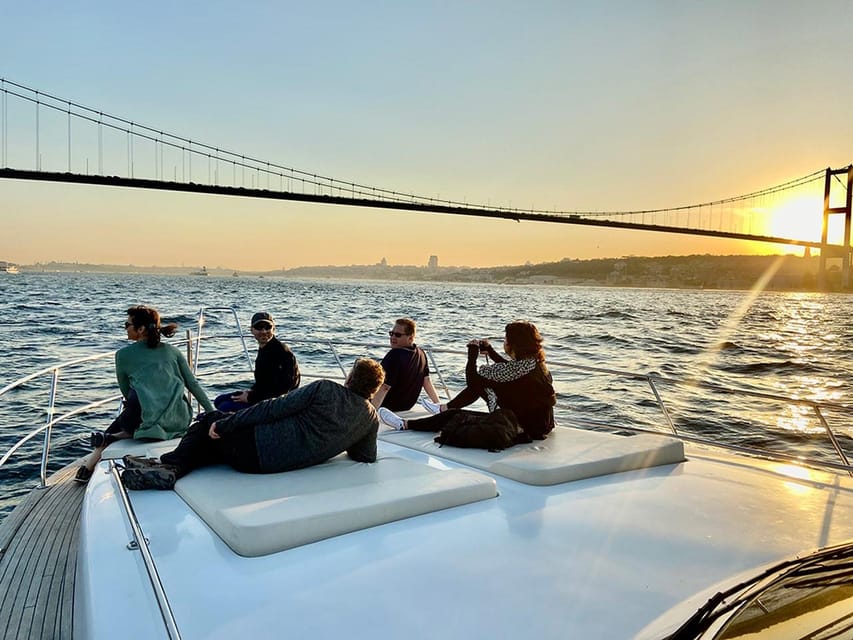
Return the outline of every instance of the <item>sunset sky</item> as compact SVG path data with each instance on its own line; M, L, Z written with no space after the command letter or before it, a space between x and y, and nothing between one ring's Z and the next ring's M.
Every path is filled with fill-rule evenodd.
M0 77L178 135L273 162L341 179L410 193L499 206L567 210L631 210L686 205L739 195L853 161L853 88L847 68L853 56L852 1L560 1L361 2L239 2L53 3L4 3L0 44ZM424 264L433 253L442 265L496 265L578 258L705 253L774 253L774 246L633 231L609 230L211 196L2 180L0 184L0 259L23 264L49 260L142 265L204 265L247 270L329 264ZM32 125L8 118L9 141L33 137ZM65 137L39 143L64 149ZM10 152L9 167L19 168L18 154ZM812 217L819 229L820 202Z

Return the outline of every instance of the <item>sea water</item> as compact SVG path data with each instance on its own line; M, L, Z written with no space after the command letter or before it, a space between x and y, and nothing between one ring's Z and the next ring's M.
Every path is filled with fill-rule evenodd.
M306 371L341 379L341 370L357 356L383 356L395 318L407 316L418 321L418 343L442 349L434 357L451 392L464 384L465 344L469 339L488 337L500 348L504 324L517 318L533 321L540 329L558 393L557 424L606 423L613 426L632 424L667 432L670 428L645 380L616 375L597 375L572 369L578 365L744 388L759 392L848 404L853 386L853 296L834 294L395 282L61 273L20 273L0 276L0 388L29 373L75 358L124 347L126 308L135 304L153 305L183 329L194 327L200 307L234 307L246 333L251 314L262 309L275 316L279 338L290 344ZM665 384L659 388L677 430L743 445L759 445L784 453L836 460L820 423L810 408L737 396L699 386L674 389ZM0 454L45 421L50 378L46 375L0 397ZM118 392L111 357L85 365L86 376L72 369L60 375L56 406L61 410ZM115 405L77 416L53 428L49 470L60 468L87 452L87 433L107 426ZM37 480L42 439L39 435L0 468L0 518ZM206 373L205 363L200 361L200 380L210 396L251 384L251 368L236 340L226 345L217 340L202 344L205 358L223 351L243 373L231 377ZM230 312L209 310L204 335L237 334ZM851 456L851 418L842 411L826 415ZM341 366L329 352L328 343L357 342L357 347L336 346Z

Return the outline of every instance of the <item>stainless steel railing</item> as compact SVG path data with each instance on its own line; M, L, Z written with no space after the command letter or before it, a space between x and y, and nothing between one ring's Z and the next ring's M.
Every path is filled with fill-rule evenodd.
M199 360L199 355L202 338L203 329L206 323L206 316L212 311L226 311L230 313L236 326L237 333L242 345L242 349L248 364L248 370L252 371L254 367L253 361L249 353L245 338L237 312L234 307L203 307L198 311L197 322L197 334L195 340L190 339L190 344L194 344L194 355L191 360L192 370L195 375Z
M44 433L40 467L40 482L39 486L43 488L46 484L47 470L53 426L98 407L118 400L122 397L118 395L95 401L73 409L59 416L55 416L56 400L59 386L60 372L87 362L91 362L114 356L115 350L105 353L79 358L51 367L46 368L23 377L7 385L0 390L0 399L9 392L45 375L50 375L50 384L47 405L45 409L46 420L45 424L29 432L14 444L0 459L0 469L18 449L40 433Z
M682 380L651 374L641 374L605 368L548 361L548 367L565 367L572 370L614 376L647 382L654 396L657 404L673 435L689 441L736 450L742 452L777 457L783 454L770 454L766 451L729 443L722 443L679 433L659 392L658 385L668 385L678 387L688 387L721 393L770 400L787 404L809 407L821 424L834 450L843 464L821 463L846 471L853 477L853 469L836 435L823 414L822 409L838 411L848 415L853 414L853 406L844 404L790 397L782 395L737 388L704 381ZM629 425L609 425L586 420L587 424L638 432L658 432ZM785 460L800 460L792 456L783 456Z
M824 412L833 411L849 416L853 414L853 409L850 405L792 397L694 380L669 378L657 375L554 361L549 361L548 365L552 370L563 369L568 372L608 376L645 383L653 397L655 405L664 419L671 435L684 440L744 453L844 471L853 476L853 469L836 433L828 423ZM817 419L840 463L775 453L760 448L728 443L679 432L661 393L662 387L685 387L808 407ZM0 389L0 403L8 392L42 376L50 376L50 385L45 411L45 423L35 428L19 439L0 459L0 468L25 444L40 434L44 435L41 453L40 474L40 487L45 485L53 428L75 416L81 415L120 399L119 394L85 403L60 415L55 414L56 403L62 372L71 367L113 356L115 350L74 360L43 369L20 379ZM234 335L190 335L186 341L178 341L187 345L195 371L202 356L202 343L214 340L239 338L250 372L253 364L235 310L229 307L205 307L199 311L199 322L202 327L209 312L225 310L233 314L238 333ZM340 340L311 341L289 340L294 345L305 344L315 348L321 345L329 352L343 380L349 369L344 363L343 351L374 354L384 352L388 345ZM590 418L572 416L568 422L580 426L635 432L663 433L659 430L631 424L611 424ZM452 354L457 360L465 357L459 350L434 348L428 345L421 345L427 353L433 372L439 377L441 390L446 398L451 398L450 390L434 354ZM314 378L323 376L303 371L304 378Z
M166 632L170 640L180 640L181 635L164 587L149 547L148 541L145 536L122 481L115 461L108 461L110 474L118 496L134 539L128 542L127 549L139 551L156 600L158 605Z

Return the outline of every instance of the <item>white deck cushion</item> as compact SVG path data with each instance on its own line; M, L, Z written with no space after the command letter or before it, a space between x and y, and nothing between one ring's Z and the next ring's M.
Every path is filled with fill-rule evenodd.
M566 427L558 427L544 440L515 446L500 452L437 445L433 440L437 434L425 432L380 430L379 440L415 449L531 485L549 485L625 471L681 462L684 458L683 443L677 439L655 435L625 436Z
M159 458L159 456L175 449L180 441L180 437L163 441L143 441L132 439L125 439L114 442L105 449L102 455L102 459L119 459L128 454L137 456Z
M383 457L373 464L357 463L343 454L323 464L299 470L276 474L243 474L223 466L208 467L194 471L178 481L175 490L204 521L238 554L251 557L265 555L350 532L410 517L495 497L497 492L494 480L477 472L466 470L442 470L396 457Z

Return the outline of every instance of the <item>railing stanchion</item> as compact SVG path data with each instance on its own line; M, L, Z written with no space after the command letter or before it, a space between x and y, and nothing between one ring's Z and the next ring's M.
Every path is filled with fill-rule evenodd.
M645 377L657 401L658 405L666 420L673 434L678 435L677 429L676 428L661 397L660 396L652 378L650 377Z
M328 341L327 343L339 367L344 378L347 376L347 372L341 361L339 356L332 342Z
M201 307L199 311L197 323L198 329L197 341L195 344L195 354L191 370L192 370L194 375L197 370L202 334L202 328L204 324L204 318L205 308Z
M186 358L190 369L194 375L196 371L195 364L195 360L193 352L192 331L191 329L186 329ZM193 399L190 390L185 387L184 394L192 407Z
M446 399L450 400L451 396L448 385L447 385L445 380L439 367L438 367L433 355L431 347L427 346L422 347L428 357L433 369L438 375L440 382L445 394Z
M193 354L192 341L192 330L187 328L186 333L186 338L187 342L186 347L186 355L189 367L194 371L194 365L195 359Z
M249 353L244 334L235 307L230 307L242 345L242 348L247 361L249 370L254 371L254 364Z
M47 412L45 431L40 468L40 488L46 488L47 468L52 428L59 374L59 368L53 368L49 400Z
M813 405L814 411L824 428L833 446L845 465L850 466L850 464L846 455L840 445L834 433L828 424L821 412L819 406ZM848 474L853 478L853 471L848 470Z

